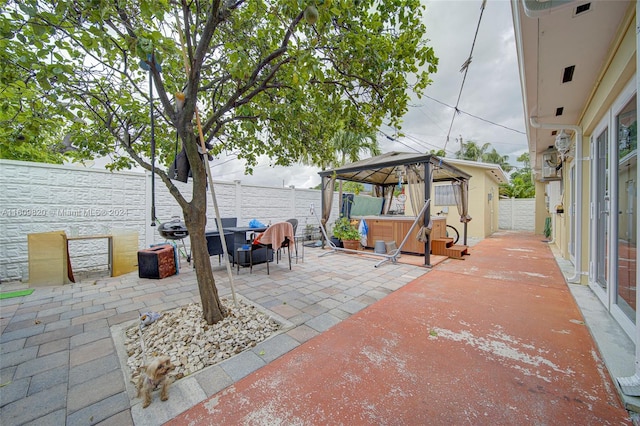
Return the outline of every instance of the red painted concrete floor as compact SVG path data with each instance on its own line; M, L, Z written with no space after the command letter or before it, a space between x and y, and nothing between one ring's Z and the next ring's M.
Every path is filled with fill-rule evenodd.
M449 260L407 285L172 420L170 425L338 425L373 424L377 425L468 424L618 425L631 423L550 250L539 236L519 233L500 233L473 246L465 260Z

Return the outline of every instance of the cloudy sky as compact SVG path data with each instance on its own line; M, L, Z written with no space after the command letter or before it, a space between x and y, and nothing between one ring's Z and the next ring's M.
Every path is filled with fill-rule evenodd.
M481 144L488 143L503 155L508 155L511 164L516 165L516 157L527 150L521 94L510 4L508 0L488 0L481 19L477 37L458 108L463 111L453 119L454 111L450 106L456 105L464 75L459 71L470 54L481 11L482 0L422 0L426 7L425 20L429 42L439 60L438 72L431 76L433 83L427 88L426 97L414 101L404 120L402 131L406 136L393 143L380 133L378 139L383 151L426 152L432 149L445 148L451 158L459 148L458 138L462 137L465 142L471 140ZM231 159L222 159L211 162L214 180L223 181L241 180L244 184L255 184L280 187L294 185L298 188L308 188L319 184L318 169L300 166L286 168L269 166L268 160L260 164L251 176L244 175L242 162ZM382 127L381 131L388 135L394 135L394 128Z

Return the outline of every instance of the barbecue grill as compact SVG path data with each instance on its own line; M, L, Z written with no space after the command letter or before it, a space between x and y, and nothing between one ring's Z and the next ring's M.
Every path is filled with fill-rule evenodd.
M181 240L189 235L188 231L184 222L183 222L177 217L173 217L171 221L162 223L159 227L158 230L161 236L166 239L171 240Z
M181 218L174 216L171 221L165 222L161 224L158 228L160 235L167 240L182 241L183 247L186 254L186 258L188 263L190 263L191 256L189 251L188 253L186 247L184 240L189 234L188 230L184 222L179 219Z

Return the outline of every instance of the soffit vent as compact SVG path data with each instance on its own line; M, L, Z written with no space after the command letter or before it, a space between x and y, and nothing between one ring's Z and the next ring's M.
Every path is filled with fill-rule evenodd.
M575 65L565 67L563 72L562 83L566 83L572 81L575 69Z
M563 109L565 108L561 107L558 107L556 110L556 114L554 115L559 116L561 116L563 113Z
M586 3L576 7L575 11L574 16L578 16L579 15L587 12L591 10L591 3Z

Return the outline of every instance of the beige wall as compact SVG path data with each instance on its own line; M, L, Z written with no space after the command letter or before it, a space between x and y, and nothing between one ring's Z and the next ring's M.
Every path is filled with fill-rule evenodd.
M546 206L546 198L545 183L536 181L535 184L535 208L536 210L535 229L534 233L540 235L544 234L544 230L546 218L550 216L549 212ZM554 230L551 231L555 232Z
M636 42L634 21L635 23L635 12L627 21L627 27L625 32L620 35L620 45L612 59L610 64L603 70L603 74L584 111L581 117L580 124L583 128L585 136L584 140L589 140L585 135L590 134L625 86L635 71Z
M499 184L487 174L484 168L455 164L456 167L472 176L469 182L469 213L472 218L467 227L467 236L474 238L484 238L498 230L499 196ZM459 232L462 239L464 225L459 221L459 215L455 206L448 206L449 211L446 216L448 225L454 226ZM433 205L431 210L433 215L441 210L444 206ZM489 194L492 194L490 201Z
M576 240L581 243L582 254L581 263L583 271L587 271L590 259L590 223L591 181L590 141L593 130L604 117L613 103L636 71L636 54L635 13L629 15L624 28L616 40L615 44L619 44L603 71L598 85L594 90L584 110L579 124L584 131L582 147L583 155L583 176L581 182L576 182L577 190L582 191L582 208L578 210L582 215L582 229L578 230L580 237ZM563 258L570 258L569 248L570 228L569 215L565 215L558 223L557 243ZM569 180L565 179L563 183L565 194L570 194ZM587 276L581 276L581 282L587 283ZM567 164L566 171L570 170ZM569 201L564 204L568 207ZM578 161L573 158L572 162ZM569 199L565 195L565 200Z

